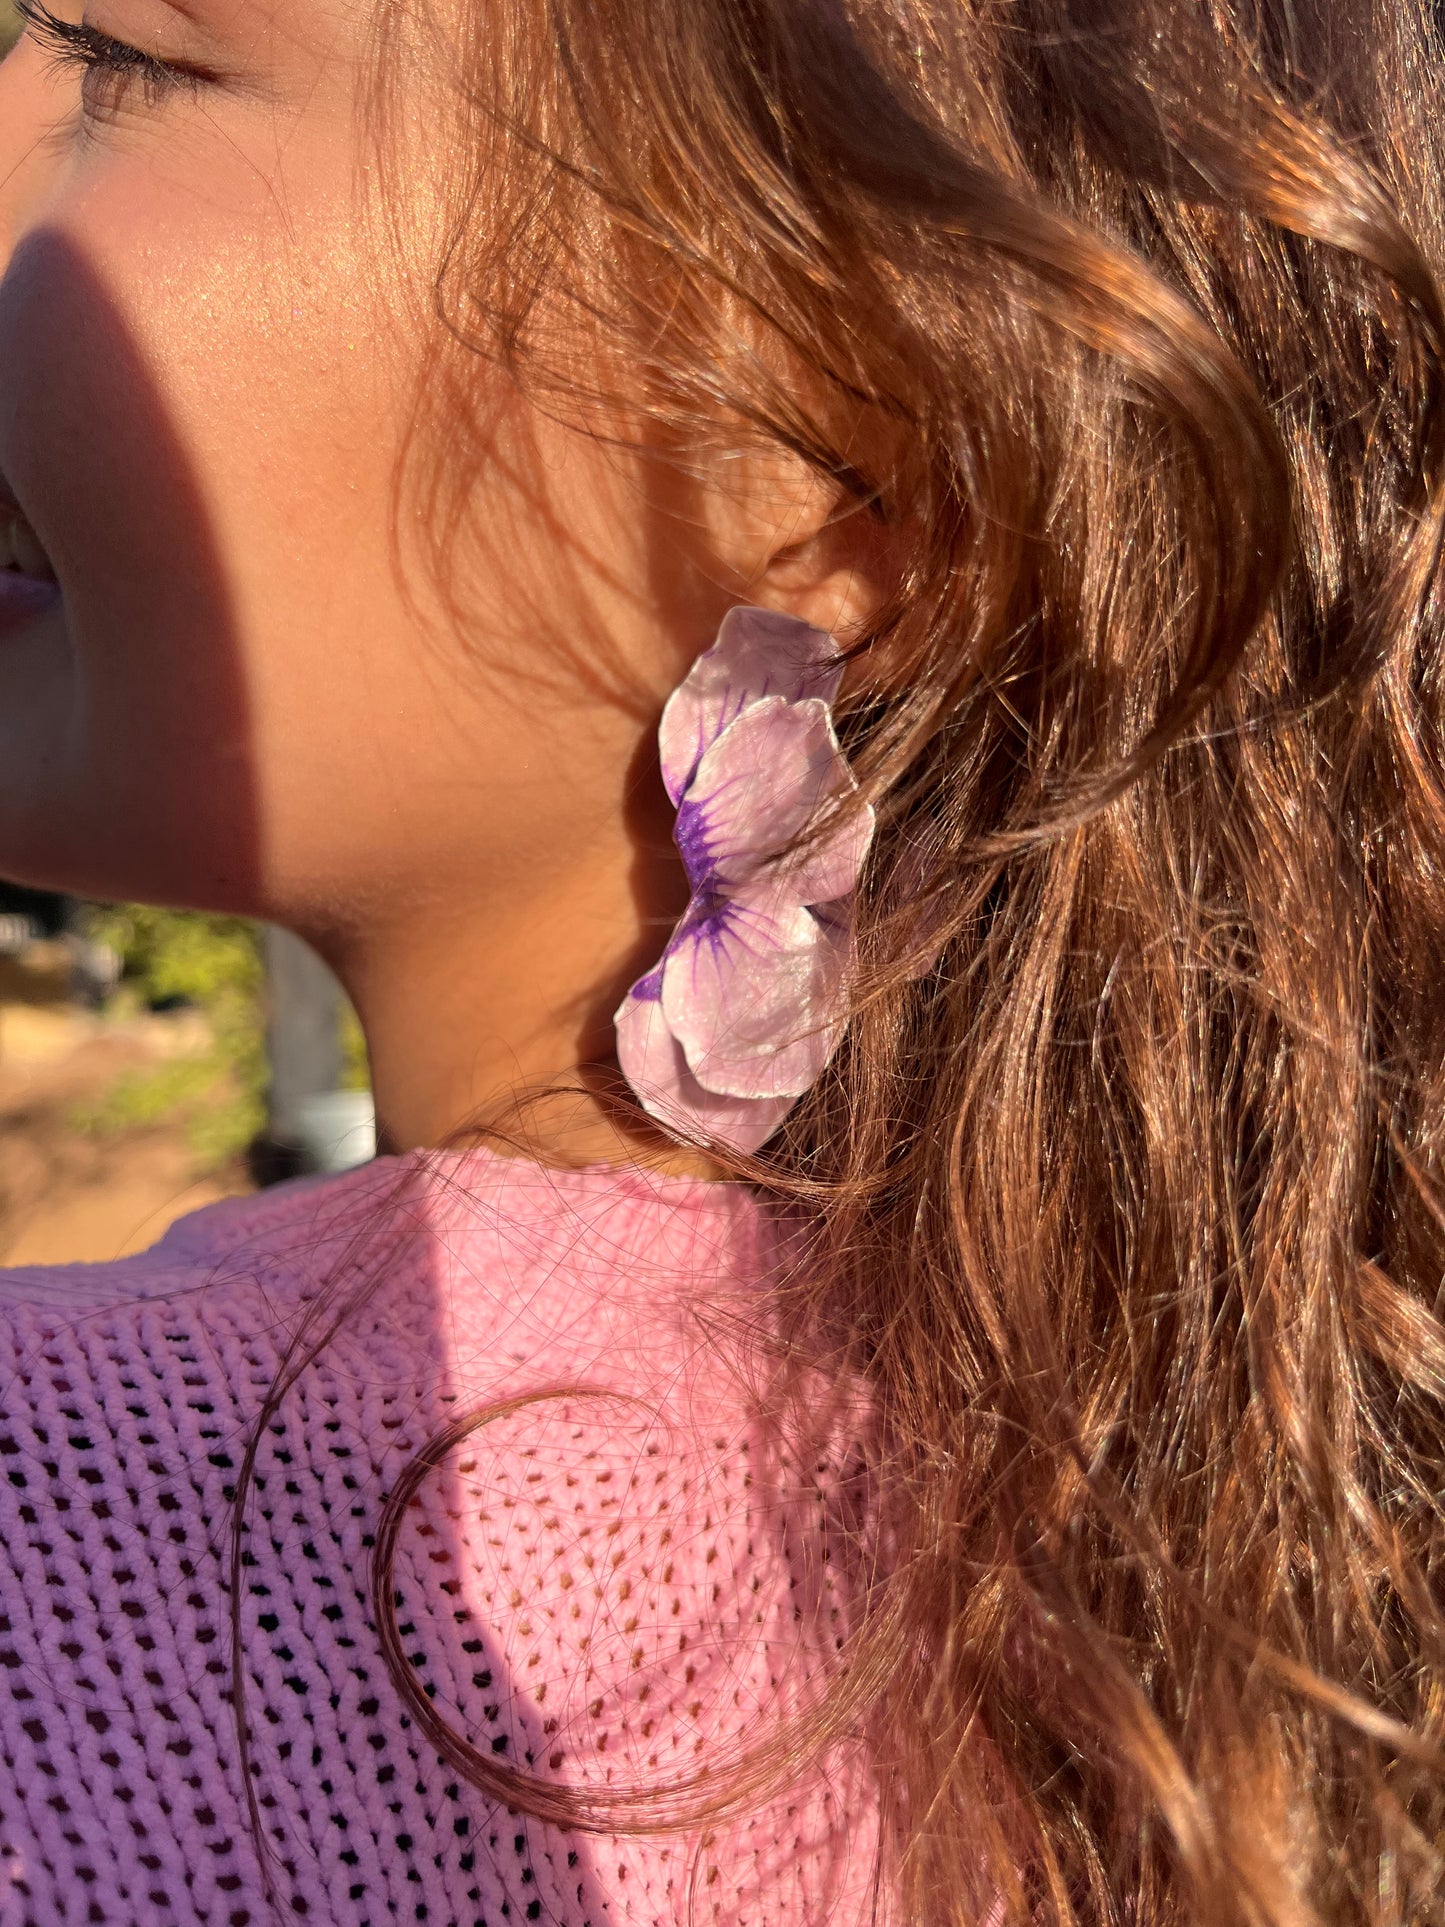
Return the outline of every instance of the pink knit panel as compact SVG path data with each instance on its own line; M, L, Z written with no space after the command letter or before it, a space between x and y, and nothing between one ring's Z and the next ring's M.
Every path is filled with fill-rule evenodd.
M463 1406L549 1394L478 1431L426 1488L404 1529L397 1578L409 1662L438 1706L487 1753L598 1792L722 1765L812 1703L849 1621L865 1492L854 1439L803 1406L767 1410L766 1275L781 1248L756 1205L739 1189L592 1172L561 1176L475 1154L443 1161L389 1160L341 1180L303 1184L196 1214L140 1259L0 1276L0 1927L137 1922L245 1927L279 1917L344 1927L642 1923L853 1924L872 1917L876 1824L863 1761L836 1755L746 1815L697 1835L568 1835L488 1804L421 1742L381 1664L368 1606L369 1554L382 1496L406 1458ZM263 1442L246 1530L240 1609L256 1779L279 1910L269 1908L240 1784L229 1674L228 1529L243 1441L301 1317L323 1287L369 1281L375 1288L290 1391Z

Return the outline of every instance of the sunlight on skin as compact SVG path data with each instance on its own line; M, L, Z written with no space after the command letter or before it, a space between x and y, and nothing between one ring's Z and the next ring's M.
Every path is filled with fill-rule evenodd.
M770 600L824 622L844 614L842 576L799 565L826 505L796 483L767 497L763 518L718 516L671 602L655 590L642 503L667 496L668 474L554 425L512 394L496 395L497 439L473 508L484 538L469 551L466 625L392 532L393 488L423 347L402 317L416 310L367 238L364 14L333 0L95 0L86 24L190 75L176 86L64 64L27 32L0 72L0 482L51 559L62 594L40 615L0 617L0 873L73 891L268 916L306 935L337 968L365 1024L386 1140L395 1148L438 1142L472 1110L607 1060L619 991L661 950L680 887L651 739L662 702L733 600ZM633 1155L593 1099L567 1096L537 1115L543 1142L567 1157ZM596 637L622 668L605 687L560 669Z

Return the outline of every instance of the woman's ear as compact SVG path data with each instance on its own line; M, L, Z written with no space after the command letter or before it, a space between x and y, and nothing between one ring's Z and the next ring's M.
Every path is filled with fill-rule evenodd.
M775 450L729 461L724 482L709 494L710 537L731 589L739 600L783 610L835 635L845 649L860 636L898 583L905 547L877 510L785 451Z

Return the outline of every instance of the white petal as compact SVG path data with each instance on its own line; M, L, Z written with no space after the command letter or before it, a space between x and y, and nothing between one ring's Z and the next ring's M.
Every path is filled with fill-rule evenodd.
M812 844L806 844L794 855L784 858L778 866L778 876L786 876L788 890L806 905L831 903L852 895L875 832L875 811L867 804L849 812L830 834Z
M735 884L751 879L766 858L783 853L828 802L857 788L838 743L826 705L814 699L793 704L773 696L751 706L718 737L699 765L678 814L675 837L694 888L720 881Z
M845 966L849 946L846 929L826 924L774 886L761 883L690 927L686 921L669 947L663 970L662 1004L668 1030L683 1047L689 1069L704 1089L732 1097L795 1097L810 1089L838 1044L845 1019Z
M679 804L692 776L711 744L747 707L772 695L791 701L814 698L830 704L836 696L843 672L832 637L799 620L771 610L738 606L724 618L715 645L699 657L664 709L659 731L662 773L671 800Z
M771 1136L796 1103L796 1098L737 1098L705 1090L690 1073L682 1047L669 1032L660 1001L639 999L630 993L615 1016L619 1064L645 1110L677 1136L695 1140L716 1140L744 1153L756 1152Z
M619 1065L628 1081L646 1105L649 1092L665 1093L673 1086L677 1048L668 1031L659 995L638 995L642 988L660 980L660 972L654 972L653 976L632 987L614 1017Z

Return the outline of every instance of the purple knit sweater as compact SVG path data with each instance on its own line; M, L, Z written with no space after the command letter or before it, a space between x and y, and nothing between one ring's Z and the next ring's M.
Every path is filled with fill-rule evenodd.
M586 1789L668 1783L755 1742L810 1699L845 1628L864 1496L848 1428L795 1397L779 1417L780 1348L767 1345L767 1280L782 1247L765 1213L742 1188L595 1171L565 1175L479 1154L384 1160L339 1180L305 1182L197 1212L148 1253L116 1262L0 1274L0 1927L78 1923L417 1923L438 1927L714 1922L850 1927L873 1916L876 1819L863 1761L836 1753L705 1833L568 1833L487 1802L418 1733L382 1663L368 1602L369 1552L385 1491L418 1447L467 1406L516 1400L452 1454L406 1517L395 1575L407 1660L438 1709L487 1754ZM229 1540L234 1483L248 1431L302 1318L326 1291L352 1307L265 1430L247 1522L240 1611L254 1780L273 1869L269 1901L240 1780L230 1682Z

